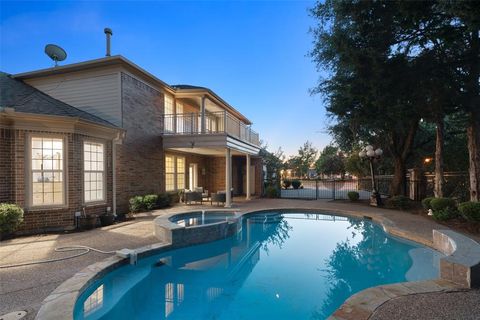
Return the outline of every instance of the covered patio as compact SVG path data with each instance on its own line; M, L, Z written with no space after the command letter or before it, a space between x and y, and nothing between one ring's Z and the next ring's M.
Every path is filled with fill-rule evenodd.
M163 136L163 143L166 156L172 155L185 158L185 184L183 189L194 191L201 187L213 201L212 195L225 193L224 207L232 207L233 197L239 199L250 200L252 196L257 196L261 194L262 169L262 162L258 154L259 148L223 134L209 134L207 135L187 135Z

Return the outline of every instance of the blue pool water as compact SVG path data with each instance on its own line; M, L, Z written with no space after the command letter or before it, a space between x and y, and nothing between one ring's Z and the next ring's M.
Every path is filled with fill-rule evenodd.
M438 261L442 254L425 247L387 235L381 227L369 221L328 215L293 213L259 213L243 219L242 230L236 235L225 240L175 250L140 260L136 266L127 265L109 273L93 284L81 295L76 304L74 314L75 319L307 319L325 319L351 295L368 287L384 284L436 278L438 274Z

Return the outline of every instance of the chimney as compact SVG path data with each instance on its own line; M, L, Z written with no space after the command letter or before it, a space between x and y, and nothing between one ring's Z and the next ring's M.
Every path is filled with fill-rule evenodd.
M110 39L113 34L111 29L110 28L106 28L105 27L104 32L106 35L106 56L111 56L110 51Z

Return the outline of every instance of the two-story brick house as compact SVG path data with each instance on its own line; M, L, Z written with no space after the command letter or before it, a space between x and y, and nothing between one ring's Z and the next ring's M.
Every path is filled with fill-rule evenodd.
M53 229L74 227L74 212L95 210L102 211L108 208L117 213L128 212L128 199L133 196L202 187L211 193L233 189L234 195L244 195L248 198L261 192L262 166L259 156L259 136L250 128L251 122L210 89L186 85L171 86L121 56L112 56L99 59L18 74L10 77L16 81L20 81L63 103L102 120L110 132L101 150L104 154L104 176L102 182L82 175L79 181L69 179L67 188L70 194L63 199L61 205L55 203L35 206L31 200L32 195L25 191L25 199L21 199L22 186L28 189L32 181L17 173L23 170L30 173L32 165L27 157L31 143L30 138L21 137L17 138L24 141L24 146L18 145L16 155L9 154L8 158L23 158L26 164L22 167L13 162L11 170L12 180L17 182L10 189L16 189L18 194L9 196L2 193L0 201L17 202L26 209L26 222L41 219L42 223L30 228L25 222L25 229ZM5 119L1 125L4 130L14 130L15 125ZM62 212L54 218L62 223L50 223L48 218L52 212ZM85 171L85 166L91 166L84 161L76 170ZM231 205L230 193L226 192L226 207ZM104 196L99 199L90 195L94 190ZM74 160L64 163L67 170L73 165ZM73 193L77 194L79 201L70 201ZM2 137L2 148L8 141ZM93 146L79 146L78 148L93 148ZM2 117L7 118L5 108ZM1 107L10 107L2 103Z

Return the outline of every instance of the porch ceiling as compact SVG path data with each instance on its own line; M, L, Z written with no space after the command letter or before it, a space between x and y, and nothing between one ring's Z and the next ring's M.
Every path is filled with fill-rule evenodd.
M192 148L169 148L166 150L176 151L180 152L197 154L201 155L218 156L225 156L225 149L223 148L203 148L196 147ZM240 152L236 150L232 149L231 152L232 155L240 155L245 156L245 153Z
M196 153L206 155L225 155L225 148L229 148L234 155L242 155L247 154L254 155L258 155L260 148L258 147L231 137L225 134L197 134L193 135L163 135L163 147L167 150L174 150L191 153Z

